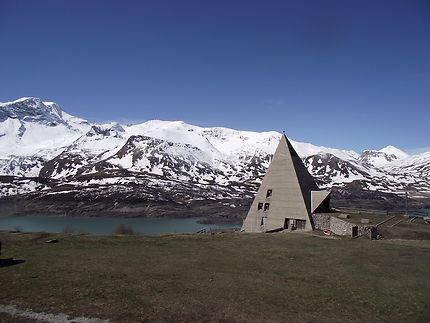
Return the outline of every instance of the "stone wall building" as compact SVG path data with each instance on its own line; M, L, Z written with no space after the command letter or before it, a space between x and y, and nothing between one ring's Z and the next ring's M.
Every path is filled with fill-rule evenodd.
M301 230L310 231L315 228L312 217L313 213L330 212L330 192L319 190L317 184L304 165L301 159L298 155L285 135L282 135L281 139L270 164L245 220L243 221L242 231L247 232L264 232L282 230Z
M346 214L322 213L318 214L313 214L312 217L315 230L328 231L332 234L353 237L367 237L371 239L376 239L377 231L377 226L366 224L357 224L347 220ZM339 218L343 216L343 218Z

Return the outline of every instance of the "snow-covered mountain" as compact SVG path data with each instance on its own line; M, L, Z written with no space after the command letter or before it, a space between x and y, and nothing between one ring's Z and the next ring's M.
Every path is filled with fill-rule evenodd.
M0 174L4 174L18 176L38 176L40 170L45 163L60 153L63 148L69 145L91 127L89 123L82 119L74 117L62 111L58 105L52 102L43 102L37 98L22 98L12 102L0 103Z
M401 150L395 147L390 145L378 151L374 150L367 150L363 151L360 157L360 162L366 164L372 165L376 167L381 167L390 163L391 162L409 157L409 155Z
M86 121L72 116L62 111L57 104L50 102L43 102L37 98L23 98L12 102L4 103L0 103L0 157L13 155L20 156L30 156L45 151L59 149L68 145L85 131L90 128L90 124Z
M173 201L177 203L189 203L193 200L238 198L251 197L269 164L281 134L276 132L249 132L217 127L205 128L192 125L179 121L164 121L154 120L135 125L105 124L93 124L64 112L56 103L43 101L37 98L23 98L15 101L0 104L0 175L4 175L0 187L0 197L15 195L49 198L95 199L110 198L116 203L125 199L153 201ZM399 194L406 188L421 196L430 196L430 152L411 156L391 145L378 151L368 150L361 153L318 146L291 140L292 144L321 187L351 187L350 182L364 190L395 193Z

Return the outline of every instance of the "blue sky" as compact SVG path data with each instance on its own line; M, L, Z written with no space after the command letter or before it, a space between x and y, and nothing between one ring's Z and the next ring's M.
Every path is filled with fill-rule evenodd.
M114 120L133 123L151 119L180 120L203 126L221 126L253 131L284 130L291 139L321 145L355 150L378 149L390 144L406 150L430 149L430 4L429 0L289 1L207 1L203 0L189 1L40 1L0 0L0 102L10 101L23 96L35 96L58 103L69 113L94 121Z

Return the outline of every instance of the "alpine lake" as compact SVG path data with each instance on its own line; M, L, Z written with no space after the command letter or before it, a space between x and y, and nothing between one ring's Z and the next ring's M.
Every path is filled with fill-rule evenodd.
M234 223L224 223L206 224L201 222L205 220L205 217L167 218L145 218L135 217L131 218L123 217L93 217L81 216L77 217L57 215L31 214L27 215L18 215L0 216L0 231L38 232L55 233L79 233L99 235L108 235L125 233L129 234L156 235L182 233L195 233L204 231L219 230L239 230L242 224ZM430 216L430 209L421 209L420 216ZM411 216L415 211L411 211Z
M195 233L201 231L236 229L240 228L240 224L204 224L200 223L204 218L138 218L112 217L77 217L44 215L12 215L14 216L0 217L0 231L40 232L55 233L80 233L100 235L106 235L128 233L147 235L155 235L179 233Z

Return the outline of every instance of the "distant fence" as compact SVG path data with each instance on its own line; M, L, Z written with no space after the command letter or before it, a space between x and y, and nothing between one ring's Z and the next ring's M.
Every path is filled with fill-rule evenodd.
M430 216L430 210L426 212L418 211L410 211L409 213L416 216L426 217Z
M370 214L389 215L402 215L406 214L406 210L378 210L370 209L354 208L342 207L338 207L333 209L336 211L345 212L359 214ZM428 212L418 211L412 210L408 210L408 215L413 216L425 217L430 216L430 211Z

